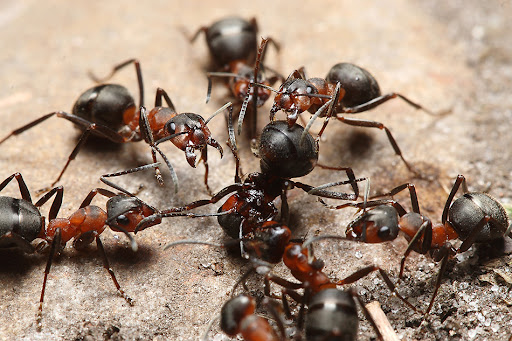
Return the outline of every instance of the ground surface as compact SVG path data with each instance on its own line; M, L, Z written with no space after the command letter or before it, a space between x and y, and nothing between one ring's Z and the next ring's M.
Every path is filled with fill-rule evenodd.
M371 177L374 192L381 192L408 181L417 185L422 212L439 221L447 192L457 174L465 174L472 190L489 192L504 203L512 204L510 129L512 103L508 92L512 84L511 18L512 8L507 1L400 1L321 1L303 8L297 2L281 1L261 5L256 2L216 1L214 6L194 1L124 2L38 1L3 1L0 8L2 82L0 86L0 136L42 115L57 110L69 110L79 94L94 84L86 75L87 69L106 75L112 65L132 57L140 58L146 87L146 103L151 105L157 85L168 90L178 110L208 115L225 103L227 92L217 83L211 104L204 104L208 55L202 38L191 46L179 30L182 26L189 32L231 14L257 18L262 35L271 35L283 45L279 55L270 52L266 63L285 74L303 65L310 76L324 76L331 66L342 61L354 62L373 72L384 92L398 91L435 110L453 108L451 115L437 119L416 111L397 99L361 116L385 123L392 131L407 159L435 181L415 180L392 151L384 133L331 123L321 146L321 163L351 166L358 175ZM42 332L36 332L35 318L46 255L22 255L11 252L0 252L0 339L60 339L197 340L229 296L232 286L248 266L234 256L212 248L184 246L163 252L163 246L172 241L188 238L221 242L226 238L214 219L195 220L173 219L137 235L140 251L132 254L123 236L107 231L102 236L108 256L123 288L137 301L133 308L117 295L93 247L82 253L68 247L52 268L45 301ZM512 330L511 257L492 248L472 249L450 265L430 318L419 328L420 319L390 296L379 277L370 277L357 284L366 301L379 300L398 335L404 340L505 340ZM48 186L56 177L76 141L77 131L65 120L53 118L38 127L1 145L1 179L21 171L32 191ZM66 189L61 216L71 215L91 189L100 186L99 175L149 162L150 158L146 146L134 144L120 147L90 146L83 150L60 182ZM338 279L372 262L388 270L394 280L406 243L401 239L382 245L360 245L324 242L315 249L325 261L327 274ZM139 197L158 207L180 205L207 196L202 185L203 168L191 169L186 163L183 153L170 146L163 147L178 172L182 190L174 196L169 187L159 188L149 173L119 179L119 183L134 191L142 183L146 185ZM299 237L314 233L342 233L354 211L330 212L301 192L290 193L293 231ZM437 268L427 257L412 254L400 291L419 307L427 306ZM220 160L215 150L211 150L211 184L216 191L232 183L233 163L229 156ZM301 181L317 185L339 179L340 175L318 169ZM136 93L134 73L129 68L114 79ZM227 140L223 118L211 122L212 133L220 142ZM247 143L242 143L245 171L257 170L257 160L249 154ZM367 323L362 321L360 340L368 340L375 335ZM260 126L266 124L269 103L261 111ZM16 186L10 185L1 194L18 196ZM209 336L217 340L225 339L215 326ZM256 280L248 284L255 293L261 283Z

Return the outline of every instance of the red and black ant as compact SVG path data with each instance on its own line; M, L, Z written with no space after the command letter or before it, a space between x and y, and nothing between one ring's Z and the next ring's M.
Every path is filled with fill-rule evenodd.
M179 148L185 151L187 160L191 166L195 167L195 150L201 151L201 156L205 166L205 185L209 191L207 182L208 170L206 147L208 144L218 149L222 156L222 148L211 136L210 132L206 125L215 115L228 107L229 103L222 107L206 121L199 115L188 113L177 114L173 104L166 92L159 87L156 92L155 108L148 113L143 105L144 101L142 74L139 61L135 59L131 59L113 67L110 75L103 79L98 79L92 75L90 76L98 82L105 82L121 69L131 64L135 65L139 89L139 111L135 105L133 98L125 87L115 84L101 84L86 91L79 97L74 106L71 114L62 111L54 112L41 117L13 131L0 141L0 144L12 136L17 135L27 130L53 116L64 118L82 128L83 132L57 179L53 182L52 187L59 181L70 163L76 156L89 136L93 134L117 143L135 142L143 140L150 145L154 162L156 163L156 153L160 154L170 170L176 193L178 189L177 177L169 160L157 145L164 141L170 140ZM157 178L162 185L164 183L157 165L155 166ZM162 107L162 98L164 98L169 108Z
M336 290L336 285L352 283L374 271L379 270L392 291L413 309L412 305L395 292L394 285L383 270L377 267L368 267L359 271L337 283L332 282L321 270L323 263L315 259L311 262L304 258L306 254L298 243L290 243L291 232L288 227L274 221L269 221L242 238L243 244L255 267L269 263L276 264L282 259L296 277L301 279L302 284L295 284L268 273L266 277L265 291L267 296L265 306L269 305L268 297L270 297L269 280L276 282L284 287L283 293L288 294L303 305L307 303L308 309L304 319L302 306L297 327L299 331L304 330L307 340L325 340L330 338L348 340L355 340L358 328L358 320L356 304L354 298L357 299L366 317L374 327L380 339L383 339L373 320L356 291L352 289L346 291ZM235 336L240 333L244 340L251 341L264 340L282 340L286 339L284 325L275 307L270 306L270 310L280 332L279 337L266 318L255 316L255 302L249 295L241 294L230 299L223 306L221 312L221 330L229 336ZM181 244L202 244L223 247L228 245L194 241L184 240L169 244L166 248ZM298 295L294 290L305 287L307 297ZM283 295L283 311L290 315L290 310ZM254 269L254 268L242 276L235 286L243 282ZM311 299L307 298L312 295Z
M325 129L330 117L334 117L338 120L348 125L382 129L386 132L387 137L395 152L399 156L410 171L417 173L404 158L400 149L390 130L382 123L365 119L348 118L339 114L356 114L372 109L393 98L400 98L410 105L431 115L440 115L429 110L398 93L394 92L382 95L377 81L367 70L350 63L339 63L332 67L325 78L312 78L306 79L303 68L293 71L277 91L269 86L254 83L250 86L262 87L276 93L273 105L270 111L270 119L274 120L275 113L280 110L287 112L287 121L290 127L294 124L301 113L307 111L314 114L306 126L304 132L308 132L311 125L317 117L325 116L326 120L318 135L318 140Z
M268 272L265 279L265 293L268 297L272 297L270 290L270 281L274 282L283 287L281 298L283 302L283 308L287 315L291 315L285 295L289 296L302 305L299 314L297 327L300 331L304 330L307 340L323 340L332 339L355 340L358 328L358 319L355 299L359 302L364 314L373 326L380 340L382 337L373 320L356 291L352 288L346 291L338 290L337 285L351 284L375 271L379 271L389 289L410 308L416 311L416 308L400 295L384 270L376 266L369 266L359 270L341 281L332 282L322 270L324 263L310 255L306 245L323 238L319 237L307 241L302 245L294 242L288 243L282 256L283 263L289 268L292 274L300 283L291 282ZM226 328L222 327L223 331L232 336L243 331L241 329L237 329L235 334L229 334ZM246 318L241 310L237 312L239 319ZM304 295L299 295L295 290L304 288ZM237 283L237 285L243 281L250 272L247 272ZM260 340L255 338L249 338L244 335L245 340ZM238 305L236 297L230 304ZM242 329L240 319L237 327ZM307 305L307 312L304 317L304 309ZM229 321L234 321L231 317ZM263 320L262 324L266 325Z
M213 77L221 77L228 78L228 86L233 96L242 102L246 99L245 105L252 101L252 118L250 135L252 138L256 137L257 107L261 107L270 96L271 92L265 88L254 89L248 85L255 82L269 87L279 80L285 79L272 69L273 77L266 78L265 67L261 64L264 58L265 45L270 41L278 51L280 46L271 38L263 38L259 48L257 44L257 35L258 29L255 17L248 21L238 17L231 17L217 21L208 27L201 27L190 39L191 43L195 41L201 32L204 32L207 44L212 58L217 67L217 71L206 73L208 81L207 103L210 99ZM245 115L246 109L245 107L242 114ZM257 62L253 65L255 57ZM243 117L239 118L243 121Z
M108 272L121 296L132 306L133 301L124 291L119 284L108 260L99 235L109 226L113 231L122 232L129 238L133 252L138 250L137 244L129 232L136 232L136 227L142 219L155 213L156 209L145 203L136 197L123 194L116 194L106 189L98 188L91 191L81 204L79 209L67 218L57 218L63 199L63 186L55 187L33 204L28 188L20 173L15 173L3 181L0 185L0 191L4 189L13 179L17 180L22 199L0 196L0 215L6 217L0 221L0 248L18 248L28 253L34 252L42 249L42 243L35 247L31 244L38 239L43 239L45 243L51 245L45 271L38 313L38 328L41 328L42 310L47 280L55 253L60 253L68 241L73 240L73 246L78 249L82 248L96 240L97 247L103 262L103 266ZM106 204L107 212L95 205L90 204L97 193L109 198ZM48 216L48 224L45 228L45 219L38 209L49 200L55 195ZM202 217L206 216L187 213L178 213L174 216ZM152 225L146 224L145 228L159 223L158 219L154 220Z
M361 203L347 203L331 208L342 208L350 206L360 208L365 208L362 214L347 226L346 238L367 243L378 243L396 239L400 230L409 242L408 246L401 261L399 278L403 277L406 259L412 250L421 254L429 253L434 261L441 263L433 294L424 316L428 315L431 310L449 260L459 253L467 251L475 243L484 243L499 239L510 235L512 227L509 223L505 209L496 199L485 193L468 191L464 175L458 175L447 199L444 207L440 224L433 224L429 218L421 214L414 184L409 183L398 186L389 192L378 196L393 196L406 189L409 190L412 208L412 212L408 212L397 202L393 200L378 200ZM464 191L463 196L453 200L461 185ZM450 241L458 239L463 242L458 248L454 247Z

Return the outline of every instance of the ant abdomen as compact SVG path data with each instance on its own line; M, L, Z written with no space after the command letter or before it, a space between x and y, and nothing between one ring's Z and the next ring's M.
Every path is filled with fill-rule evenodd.
M368 102L375 98L379 97L381 93L379 86L375 78L366 70L360 67L350 63L338 63L331 68L326 77L327 82L335 84L338 82L341 83L341 87L345 90L345 96L342 97L340 104L343 107L354 107Z
M485 193L472 192L465 194L453 202L449 211L449 222L458 234L460 239L465 240L471 234L473 230L486 215L497 221L497 223L491 220L487 223L475 237L475 241L480 242L485 242L498 239L503 236L504 231L503 228L508 226L508 218L505 210L502 205L489 195Z
M217 64L221 65L225 65L234 60L253 60L257 49L257 28L254 22L250 22L238 17L230 17L219 21L211 25L206 31L206 39L208 46L210 52Z
M108 127L116 131L120 129L125 124L124 119L125 115L132 116L137 111L134 99L125 87L117 84L103 84L86 90L76 101L72 110L73 114L86 120L92 122Z
M300 177L310 173L315 166L318 160L318 152L317 143L310 134L307 134L301 143L301 138L304 128L296 124L289 128L286 121L274 121L264 128L260 137L259 150L260 164L262 172L271 174L283 178L289 178Z

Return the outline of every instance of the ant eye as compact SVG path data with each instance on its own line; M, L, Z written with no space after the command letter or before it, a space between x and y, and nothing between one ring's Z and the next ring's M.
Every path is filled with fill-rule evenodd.
M174 134L176 129L176 124L173 122L169 122L171 123L167 124L167 130L170 134Z
M311 86L307 86L306 91L309 95L310 94L313 92L313 88Z
M127 225L131 222L130 221L125 215L119 215L116 220L118 224L123 225Z
M391 230L388 226L384 226L379 229L378 233L377 233L379 238L383 239L388 238L391 232Z

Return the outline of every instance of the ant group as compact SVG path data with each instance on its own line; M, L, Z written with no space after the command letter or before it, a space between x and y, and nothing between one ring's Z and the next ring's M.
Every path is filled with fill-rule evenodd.
M159 220L176 212L187 211L203 206L216 203L226 196L234 192L219 209L219 212L231 212L218 217L219 224L229 236L235 239L240 238L254 230L258 226L265 222L274 220L279 213L273 202L277 197L281 197L281 217L288 217L287 191L296 187L308 193L314 186L291 180L291 178L300 177L310 173L317 164L318 154L318 147L316 142L309 133L303 143L299 142L303 132L302 126L295 125L290 129L285 122L280 121L272 122L264 128L260 137L259 152L261 171L249 174L243 182L241 181L239 159L234 132L232 125L232 112L229 112L229 144L236 161L235 183L222 189L210 199L199 200L183 206L160 211L140 222L143 228L146 223L152 224L154 219ZM359 194L357 182L364 179L356 179L351 168L330 168L345 171L349 179L343 183L352 185L355 194L317 190L317 195L346 200L356 200Z
M378 243L396 239L400 230L409 243L401 261L399 279L403 277L406 259L412 251L422 254L429 253L434 261L440 262L440 268L429 305L424 315L428 315L432 308L445 271L449 260L459 253L465 252L475 243L487 243L510 235L512 224L509 225L508 218L505 210L499 202L488 194L480 192L469 192L464 175L458 175L445 203L441 219L441 223L433 224L429 218L421 214L414 184L407 183L396 187L389 192L378 196L393 196L406 189L409 190L412 212L407 212L400 203L393 200L374 200L361 203L353 203L349 202L332 208L338 209L351 206L363 209L363 213L349 224L346 231L346 238L367 243ZM464 195L454 200L456 193L462 185ZM457 239L462 242L458 248L452 245L452 241Z
M230 17L218 21L207 27L200 27L190 39L190 42L194 42L200 33L204 32L211 57L216 65L217 71L211 71L206 73L208 81L207 102L211 99L212 77L228 78L228 86L233 96L240 102L245 101L245 108L241 111L242 115L239 119L243 122L248 103L251 102L251 118L250 137L255 139L257 130L257 108L262 106L270 96L271 92L263 87L256 89L249 84L256 83L270 87L279 80L283 80L282 76L272 70L273 76L267 78L263 64L265 47L268 42L272 42L277 50L280 46L271 38L263 38L258 49L257 40L258 27L255 17L248 21L238 17ZM257 62L253 65L255 58Z
M19 134L54 116L66 119L72 122L83 130L82 134L59 175L51 186L53 186L60 180L71 161L74 160L83 145L91 134L101 137L116 143L136 142L143 140L151 147L153 162L156 163L156 153L160 154L170 171L174 184L175 193L178 191L178 180L175 172L169 160L157 145L162 142L170 140L179 148L184 150L188 163L195 168L195 150L199 150L205 167L205 176L204 180L206 187L209 192L208 180L207 144L217 148L222 156L222 148L212 136L206 125L213 117L231 105L228 103L215 112L209 119L204 120L202 116L191 113L178 114L170 98L164 90L159 87L156 92L155 107L148 114L144 105L144 95L142 75L139 60L131 59L115 66L108 77L100 80L91 74L92 78L98 82L105 82L121 69L131 64L135 65L139 89L139 110L135 105L134 100L125 87L117 84L101 84L85 91L76 101L71 114L61 111L53 112L43 116L13 131L0 141L0 145L9 138ZM163 179L157 165L155 168L158 181L163 185ZM162 107L162 98L164 98L169 108Z

